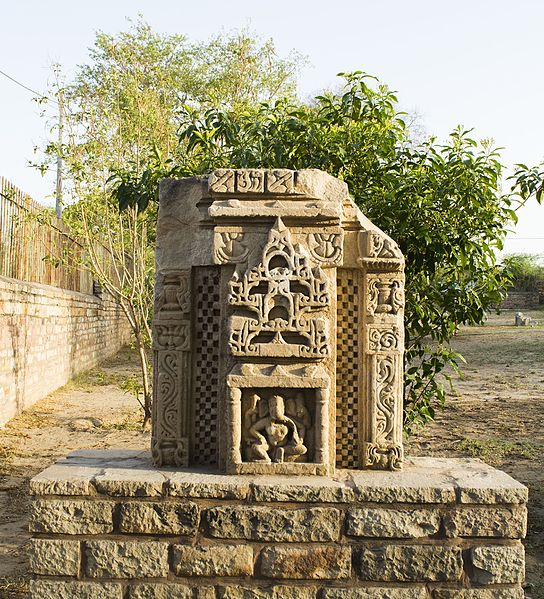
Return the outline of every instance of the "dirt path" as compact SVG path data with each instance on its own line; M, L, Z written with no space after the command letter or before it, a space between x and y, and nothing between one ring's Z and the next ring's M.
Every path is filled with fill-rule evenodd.
M454 381L456 395L448 400L446 408L439 412L434 423L417 432L407 443L407 453L412 455L465 456L477 457L505 471L529 487L529 522L526 542L527 576L527 596L533 599L544 599L544 435L544 326L530 328L513 326L515 311L505 311L499 316L491 316L484 327L464 328L455 339L454 347L463 354L467 362L463 370L463 379ZM527 312L544 325L544 311Z
M436 422L417 433L407 442L407 453L413 455L474 456L506 471L530 487L529 532L526 542L528 594L532 599L544 599L544 467L542 457L544 446L544 326L533 328L517 328L513 326L513 312L506 312L500 317L492 317L484 327L462 329L454 344L467 360L463 380L456 382L457 393L438 415ZM136 399L122 389L128 379L138 376L135 356L125 352L101 367L85 374L11 422L6 429L0 431L0 599L21 599L27 596L26 551L29 478L73 449L117 447L148 448L149 435L140 431ZM544 310L532 315L544 323Z

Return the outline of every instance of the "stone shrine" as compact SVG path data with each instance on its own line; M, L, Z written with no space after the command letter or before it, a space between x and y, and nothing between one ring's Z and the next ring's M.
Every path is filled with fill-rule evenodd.
M157 466L207 466L232 474L333 474L336 468L400 469L402 461L402 388L404 280L402 255L395 243L363 216L349 196L346 184L320 171L227 169L214 171L209 179L164 180L157 232L157 275L154 332L154 420L152 451Z
M527 489L509 476L475 459L403 458L402 440L403 318L404 293L403 258L396 244L363 216L349 197L345 184L320 171L222 169L207 177L162 181L157 233L155 315L153 327L154 375L152 450L81 450L59 461L31 480L32 599L523 599L524 559Z

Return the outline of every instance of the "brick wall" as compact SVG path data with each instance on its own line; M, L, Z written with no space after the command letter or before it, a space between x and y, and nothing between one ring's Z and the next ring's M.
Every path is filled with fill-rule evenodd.
M64 384L77 373L93 367L100 361L115 353L130 340L129 326L120 308L104 294L104 299L89 295L60 289L55 287L0 277L0 426L4 425L10 418Z
M533 309L539 307L539 292L537 291L528 292L514 291L508 291L507 296L500 305L500 309L514 309L518 310L529 309Z

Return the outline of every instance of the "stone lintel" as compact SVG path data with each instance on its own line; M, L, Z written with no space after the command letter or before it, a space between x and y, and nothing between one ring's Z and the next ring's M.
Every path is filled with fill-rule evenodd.
M524 504L527 500L527 488L506 474L474 459L420 458L407 458L402 472L338 470L333 477L315 476L263 475L253 478L243 475L216 474L192 468L181 470L152 468L150 454L140 451L80 450L59 461L32 479L30 486L31 493L40 496L114 496L139 497L182 496L192 498L239 499L255 502L268 502L379 503L492 505L497 504Z

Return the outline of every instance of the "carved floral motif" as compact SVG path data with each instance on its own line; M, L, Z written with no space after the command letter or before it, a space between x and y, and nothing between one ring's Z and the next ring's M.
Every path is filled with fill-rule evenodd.
M404 307L404 290L402 280L396 279L370 278L368 284L367 311L368 315L379 314L396 314Z
M401 336L400 329L395 326L391 328L375 327L369 327L368 332L368 351L399 351L401 348Z
M375 390L376 400L375 431L376 438L380 440L390 440L395 427L396 390L397 376L396 358L393 354L392 355L378 356L376 364Z

